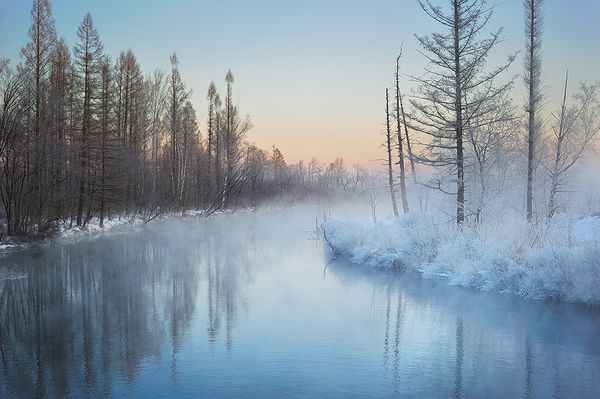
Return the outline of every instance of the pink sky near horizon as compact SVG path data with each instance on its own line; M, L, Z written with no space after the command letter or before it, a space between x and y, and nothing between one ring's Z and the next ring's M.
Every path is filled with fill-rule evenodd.
M223 92L225 72L230 68L235 76L234 94L242 114L249 114L254 125L246 140L268 151L275 144L290 163L317 157L324 164L339 156L349 165L357 162L364 166L378 168L383 164L384 93L386 87L392 88L396 54L404 42L402 89L407 95L415 85L408 76L421 75L427 62L418 52L414 33L427 34L441 29L421 11L416 0L354 0L256 1L230 0L208 3L185 0L175 0L167 4L157 0L101 1L51 0L58 34L65 37L70 47L74 45L76 29L86 11L91 12L107 53L115 58L122 49L132 48L146 74L158 68L168 71L170 53L177 52L184 81L193 90L192 101L197 112L201 132L205 133L206 107L206 89L212 79ZM575 90L577 81L600 79L600 52L597 47L600 34L600 0L549 1L545 3L544 64L544 83L547 87L548 104L543 111L548 114L555 110L561 94L565 70L570 70L571 92ZM27 42L30 1L0 0L0 55L19 61L19 48ZM522 50L524 41L522 0L496 2L496 11L489 28L505 27L505 40L490 57L490 66L501 64L510 53ZM525 99L521 79L517 76L513 97L520 110ZM505 78L522 73L522 60L519 56Z

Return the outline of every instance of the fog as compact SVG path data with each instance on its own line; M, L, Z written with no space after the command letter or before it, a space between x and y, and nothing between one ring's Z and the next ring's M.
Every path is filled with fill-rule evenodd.
M56 243L5 257L0 262L28 274L27 278L1 281L0 292L0 397L44 397L251 397L258 391L261 397L302 396L336 397L342 396L373 397L405 396L452 397L597 397L600 372L600 352L596 343L600 315L596 309L575 305L524 300L517 297L450 286L443 280L425 280L413 272L387 271L349 263L344 258L334 259L321 238L320 225L324 219L339 218L372 222L370 200L344 202L325 201L282 208L273 204L253 211L218 215L208 218L184 218L101 235L92 240Z
M321 2L297 2L295 12L271 21L282 27L273 39L266 23L259 46L237 46L252 41L252 32L234 33L277 10L272 2L247 14L236 3L218 7L225 14L200 13L201 24L177 21L168 53L143 34L141 49L128 41L143 31L134 18L146 20L184 10L198 20L189 5L162 2L127 13L100 1L90 12L54 12L54 0L32 0L29 14L15 6L15 21L31 21L14 39L19 58L0 53L0 398L167 398L398 397L600 398L600 190L600 81L588 74L598 66L561 52L560 60L574 65L551 65L560 40L572 49L585 42L583 29L568 37L569 24L581 24L581 6L559 16L543 0L525 0L514 5L523 13L504 29L505 8L483 0L423 0L405 4L393 27L383 22L394 14L389 7L375 7L369 2L341 2L329 8L343 23L336 29ZM294 53L293 68L277 68L283 54L274 51L264 60L256 50L291 36L284 46ZM181 45L192 38L203 66L199 70ZM350 70L377 64L380 71L361 81ZM301 22L302 16L317 16L332 36ZM133 35L105 32L106 23L116 25L126 21ZM377 21L377 30L352 25L351 16ZM380 54L360 51L360 44L378 50L370 37L378 37ZM335 68L338 56L348 57L347 68ZM267 61L268 69L244 68ZM311 38L330 46L307 46ZM161 66L157 69L148 64L150 54ZM161 37L166 31L146 22Z

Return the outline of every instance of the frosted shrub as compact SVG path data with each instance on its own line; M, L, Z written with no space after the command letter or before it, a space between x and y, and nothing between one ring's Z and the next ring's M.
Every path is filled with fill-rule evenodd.
M444 278L451 284L483 290L514 294L533 299L552 299L569 302L593 304L600 304L600 235L590 234L589 221L576 221L567 217L558 218L551 223L532 227L520 219L507 217L480 225L465 226L460 230L452 223L438 223L435 218L428 218L421 215L412 215L395 220L373 224L331 220L323 226L330 241L338 253L345 255L354 263L381 268L401 268L420 273L426 278Z

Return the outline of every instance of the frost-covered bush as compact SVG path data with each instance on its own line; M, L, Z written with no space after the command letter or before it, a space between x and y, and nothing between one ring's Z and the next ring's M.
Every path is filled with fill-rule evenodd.
M330 220L324 226L328 239L338 252L348 257L354 263L383 268L403 268L417 272L428 278L445 278L451 284L479 289L513 294L534 299L553 299L569 302L592 304L600 304L600 218L589 218L578 221L566 217L533 228L519 218L507 218L481 225L458 228L452 223L441 223L434 218L421 215L412 215L383 223L358 223Z

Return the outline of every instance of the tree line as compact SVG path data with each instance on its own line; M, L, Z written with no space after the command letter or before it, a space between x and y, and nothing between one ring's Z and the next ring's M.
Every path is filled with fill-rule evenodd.
M525 27L524 65L522 78L527 94L527 102L521 111L510 96L517 77L507 75L518 54L510 54L504 63L489 67L490 54L503 40L503 29L489 30L495 8L484 0L449 0L448 7L439 6L428 0L419 0L420 8L441 28L441 32L416 36L420 52L428 63L422 76L410 76L418 85L409 96L409 108L405 109L399 82L401 51L396 60L395 85L395 109L390 110L388 89L386 89L386 145L389 185L394 212L398 216L396 193L397 189L394 167L398 163L399 188L404 214L409 211L406 183L405 158L409 159L413 181L417 181L414 162L427 166L428 176L419 180L419 184L453 196L456 200L456 223L461 225L468 221L481 222L487 205L508 189L509 176L524 183L523 208L529 222L549 220L567 204L561 203L561 196L570 189L575 167L589 150L600 132L600 82L582 83L570 100L567 71L559 109L542 117L546 100L542 77L543 0L523 0ZM390 118L396 119L395 133ZM392 156L396 145L398 157ZM412 152L416 143L419 153ZM525 163L524 173L519 169Z
M0 194L6 235L45 232L58 224L83 226L96 217L101 227L107 218L125 215L140 215L149 221L164 212L183 211L190 208L203 209L206 214L242 205L250 206L285 191L305 194L329 192L353 186L351 174L362 184L366 171L357 169L355 174L345 170L341 159L326 167L313 160L305 167L302 163L288 165L280 151L274 147L270 153L247 142L247 132L253 127L248 116L243 116L234 100L234 75L230 70L225 74L225 92L220 94L214 81L210 83L206 96L208 104L205 134L201 135L196 111L190 101L191 93L181 75L177 54L170 55L170 71L157 70L145 75L132 49L121 51L114 61L105 51L91 14L85 15L78 29L74 46L70 49L64 39L58 37L49 0L33 0L28 40L21 52L21 62L13 68L7 58L0 58Z

